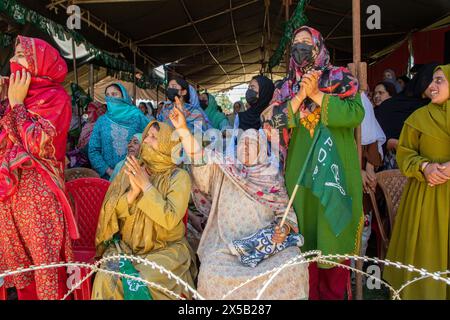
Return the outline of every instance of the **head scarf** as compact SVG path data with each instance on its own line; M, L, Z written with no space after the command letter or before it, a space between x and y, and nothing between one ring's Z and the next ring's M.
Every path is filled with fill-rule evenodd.
M300 31L308 31L311 35L313 43L313 61L310 63L306 62L299 66L291 55L290 59L288 75L281 87L276 89L270 106L263 112L262 117L263 126L268 129L280 129L280 150L284 159L286 158L288 145L290 137L288 130L285 126L287 125L287 102L293 98L299 90L303 76L310 70L321 70L322 74L319 83L319 89L324 93L340 97L342 99L355 96L358 90L358 83L356 79L347 68L341 67L336 67L330 64L330 57L322 36L316 29L306 26L302 26L294 32L293 39ZM314 102L307 98L302 104L312 111L316 106ZM277 122L281 122L281 126L277 126Z
M431 63L422 67L418 73L414 77L406 86L404 90L399 94L391 98L386 100L375 109L375 115L386 136L386 140L393 139L399 139L400 134L405 120L416 110L421 107L426 105L431 101L427 98L423 98L422 96L432 80L433 73L438 64L436 63Z
M67 136L71 120L71 101L62 84L67 73L67 67L66 63L57 50L42 39L17 36L16 45L20 43L23 48L28 65L27 69L31 74L32 78L24 104L27 111L27 117L33 117L34 121L26 121L21 129L11 127L8 118L15 116L13 111L9 107L0 122L0 200L12 195L16 190L19 177L19 169L27 167L29 163L43 175L45 182L56 195L62 206L68 224L70 236L74 238L78 238L78 233L69 202L64 193L64 177L63 173L64 167ZM29 150L36 145L22 142L23 135L28 135L28 131L33 131L35 126L42 127L41 131L37 130L35 136L27 138L41 139L42 144L38 150ZM11 70L17 69L17 63L12 63ZM41 137L44 133L48 138Z
M211 94L208 93L208 106L205 111L206 114L213 128L221 130L221 125L223 125L224 121L228 122L228 120L225 115L221 112L219 110L215 97Z
M144 164L146 169L149 174L152 185L157 186L159 192L166 198L170 185L170 179L174 171L177 167L172 159L172 155L181 149L180 141L172 138L173 129L167 124L155 121L151 121L142 134L143 140L147 135L149 130L156 122L159 126L159 132L157 136L159 149L155 150L143 142L140 147L139 156L140 165ZM104 241L110 240L119 230L119 220L115 213L115 209L120 199L128 190L130 186L129 180L123 168L113 181L106 194L100 213L96 237L97 254L102 255L104 248Z
M258 82L259 88L259 97L255 106L251 106L248 110L240 112L239 115L239 128L244 130L251 129L258 129L261 127L260 116L264 109L268 107L271 100L273 96L274 88L273 82L265 76L260 75L253 78Z
M416 129L441 141L444 143L450 143L450 99L448 99L441 104L436 104L431 102L423 108L420 109L424 111L418 121L411 121L412 117L408 118L405 122ZM449 84L449 92L450 90L450 64L445 65L438 65L433 71L442 70Z
M114 83L114 85L118 86L122 94L122 98L110 97L105 97L107 108L106 117L112 121L116 123L126 127L130 126L135 123L137 118L141 116L144 116L140 110L134 105L129 95L124 86L119 83Z
M136 137L141 145L142 142L143 140L143 134L141 133L137 133L132 136L135 137Z
M246 166L234 157L233 153L224 154L219 151L214 151L205 149L208 161L216 163L225 175L235 185L250 199L272 210L277 217L283 215L289 201L289 197L286 191L284 179L279 169L278 159L275 155L268 156L268 146L266 137L263 130L250 129L243 132L239 138L238 145L245 142L246 138L259 145L259 150L258 163L252 166ZM291 207L290 219L295 225L297 224L294 211ZM195 199L197 203L202 199L205 201L204 197L199 199ZM201 196L193 193L194 197ZM206 197L206 201L210 200Z
M330 64L330 57L322 36L319 31L310 27L304 26L295 31L293 38L302 31L308 31L311 35L314 47L313 52L314 61L308 64L298 65L293 57L290 58L290 65L288 74L288 78L283 84L280 90L276 92L272 103L279 104L285 102L289 99L293 98L299 89L299 85L304 74L311 70L320 70L323 72L319 82L319 89L325 93L338 96L341 98L353 97L357 92L358 88L358 83L354 76L345 67L335 67ZM308 99L305 103L310 109L314 103Z
M450 99L447 99L447 101L443 103L442 107L446 110L447 117L446 121L447 127L447 132L450 132ZM449 93L450 91L450 64L446 64L448 65L441 65L436 68L435 71L439 69L442 70L449 84Z

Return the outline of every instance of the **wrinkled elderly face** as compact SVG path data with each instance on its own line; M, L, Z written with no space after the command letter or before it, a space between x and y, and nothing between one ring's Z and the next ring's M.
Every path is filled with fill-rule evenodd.
M22 45L19 43L18 43L15 49L15 55L9 60L12 61L13 61L21 65L25 68L28 69L28 63L26 59Z
M133 137L128 144L127 148L128 150L128 155L131 156L131 155L137 157L138 155L139 150L140 146L140 143L138 139L139 138Z
M144 137L143 143L149 146L155 150L158 150L158 140L159 130L154 124L149 130L146 137Z
M373 98L374 104L376 107L380 105L381 103L387 99L391 98L391 97L384 86L385 85L380 84L375 87Z
M237 148L237 156L238 160L246 166L253 166L257 164L258 163L258 159L259 151L260 150L258 142L254 139L252 139L248 137L245 137L239 141Z
M433 75L433 79L431 83L428 88L432 102L436 104L442 104L449 99L449 85L448 78L447 80L443 71L439 69Z

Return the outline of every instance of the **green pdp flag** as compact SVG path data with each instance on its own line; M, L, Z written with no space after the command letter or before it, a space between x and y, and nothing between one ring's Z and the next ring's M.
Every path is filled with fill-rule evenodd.
M321 125L315 133L314 139L310 149L305 163L298 180L297 184L311 190L314 195L318 198L325 209L325 216L330 225L333 232L337 237L348 225L352 219L352 200L348 193L342 164L330 131L325 126Z

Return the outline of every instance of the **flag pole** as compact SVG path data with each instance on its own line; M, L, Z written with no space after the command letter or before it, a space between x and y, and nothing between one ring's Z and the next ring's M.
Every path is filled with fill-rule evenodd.
M284 213L282 220L281 220L279 225L280 229L282 228L284 224L288 214L292 206L295 197L297 192L298 192L300 182L303 177L305 173L308 161L312 154L314 147L317 142L321 130L321 126L320 124L318 129L315 133L313 141L307 155L306 160L303 166L298 179L295 187L290 198L288 205Z

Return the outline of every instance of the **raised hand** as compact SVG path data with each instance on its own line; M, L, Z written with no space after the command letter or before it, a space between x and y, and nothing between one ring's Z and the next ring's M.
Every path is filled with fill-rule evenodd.
M22 69L22 72L18 71L14 74L11 74L10 79L8 90L8 97L10 104L12 107L18 104L23 104L28 92L29 86L31 82L31 74L24 69Z
M175 96L175 106L171 111L169 115L169 119L170 119L175 129L187 129L186 119L183 112L182 113L183 108L180 101L177 96L176 98Z

